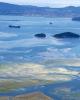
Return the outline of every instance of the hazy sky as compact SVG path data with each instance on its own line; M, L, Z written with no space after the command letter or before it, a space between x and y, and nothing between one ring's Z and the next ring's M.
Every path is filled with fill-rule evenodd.
M80 0L0 0L0 2L4 2L13 3L19 4L32 5L43 6L56 7L69 6L80 6Z

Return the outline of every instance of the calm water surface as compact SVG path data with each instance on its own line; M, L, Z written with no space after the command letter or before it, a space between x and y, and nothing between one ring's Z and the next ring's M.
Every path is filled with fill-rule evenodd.
M73 32L77 34L80 34L80 22L76 22L71 20L71 18L54 18L34 17L14 16L0 16L0 63L1 65L0 77L1 81L4 77L4 79L16 78L14 79L17 80L16 77L20 78L21 77L26 77L36 79L51 80L56 82L54 82L46 85L40 85L28 87L23 87L13 90L8 93L1 93L0 95L15 95L19 94L32 92L35 91L39 91L43 92L49 96L50 96L56 100L79 100L80 98L80 84L79 86L80 80L80 39L69 39L61 40L51 37L55 34L70 31L68 32ZM38 33L44 33L48 36L44 39L39 39L33 36ZM33 71L37 68L43 73L43 72L47 73L42 76L35 77L38 73L38 69L37 71ZM19 25L22 27L19 29L9 28L8 25ZM25 68L25 67L22 66L27 66L28 70L25 72L24 72ZM50 26L49 22L53 22L52 26L51 24ZM6 64L6 66L6 69L5 66L2 67L3 64ZM18 69L16 73L15 68L17 68ZM29 73L29 75L24 74L23 73ZM8 66L7 64L11 64L13 65ZM12 75L13 72L16 74ZM31 68L29 71L30 66ZM30 76L31 73L32 76ZM23 65L26 64L28 65ZM17 62L17 66L16 64ZM29 69L28 67L29 65ZM64 96L65 94L65 98Z

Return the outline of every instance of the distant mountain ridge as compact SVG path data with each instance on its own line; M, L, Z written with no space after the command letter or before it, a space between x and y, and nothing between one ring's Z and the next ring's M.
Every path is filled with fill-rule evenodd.
M76 17L80 16L80 7L68 6L70 7L56 8L44 7L40 7L28 5L19 5L6 3L0 2L0 15L19 15L34 16L43 16L47 17L45 16L50 17Z

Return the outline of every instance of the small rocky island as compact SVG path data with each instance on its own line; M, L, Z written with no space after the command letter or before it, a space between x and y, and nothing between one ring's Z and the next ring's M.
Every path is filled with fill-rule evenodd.
M71 21L80 21L80 17L75 17L71 19L73 20Z
M9 25L9 28L21 28L21 26Z
M40 38L46 38L46 34L42 33L38 34L35 34L35 37Z
M50 25L54 24L52 23L54 22L49 22Z
M80 35L70 32L63 32L65 33L56 34L52 37L59 38L80 38Z

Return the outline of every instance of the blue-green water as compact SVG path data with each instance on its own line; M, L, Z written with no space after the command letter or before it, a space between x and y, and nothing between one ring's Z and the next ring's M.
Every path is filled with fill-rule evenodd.
M50 96L56 100L79 100L80 98L80 85L79 87L80 79L80 39L73 39L59 40L55 38L51 37L55 34L70 31L68 32L73 32L77 34L80 34L80 22L76 22L71 20L71 18L54 18L34 17L14 16L0 16L0 63L3 64L12 64L15 66L7 66L8 68L3 67L3 70L1 66L0 76L1 78L0 79L5 78L3 79L15 78L15 80L17 80L16 77L20 78L25 77L36 79L50 80L55 82L45 85L39 85L31 87L22 87L16 90L11 91L10 93L6 93L7 96L8 95L14 95L18 94L31 92L35 91L39 91L43 92L49 96ZM33 36L38 33L44 33L48 36L44 39L39 39ZM18 64L23 64L25 63L29 65L25 65L31 67L31 69L26 71L24 71L25 69L25 67L23 68L24 65L15 65ZM19 29L9 28L8 25L19 25L22 27ZM38 71L39 70L43 73L47 73L42 76ZM49 22L53 22L52 26L51 24L50 26ZM1 93L0 95L6 95L3 93ZM35 75L39 73L38 77ZM17 73L15 69L15 67L17 69ZM26 74L27 72L28 74L28 75ZM38 70L35 69L37 68ZM65 95L65 99L64 97Z

